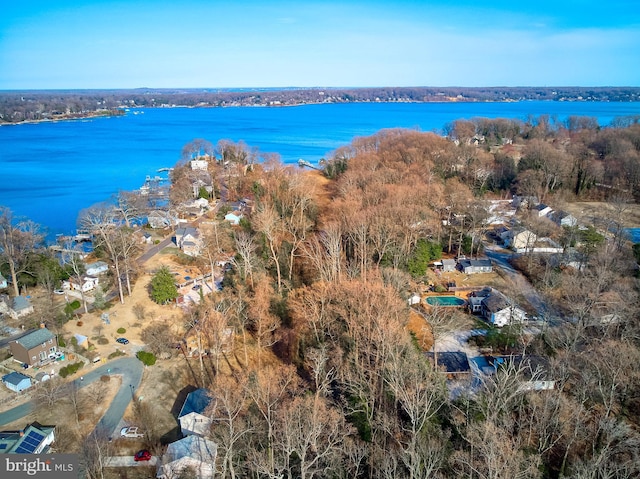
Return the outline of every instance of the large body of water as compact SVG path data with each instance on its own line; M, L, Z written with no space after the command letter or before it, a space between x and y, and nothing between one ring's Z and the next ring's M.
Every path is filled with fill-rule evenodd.
M183 108L132 110L122 117L105 118L0 127L0 205L10 207L16 216L25 216L46 227L50 235L75 232L77 215L81 209L109 198L120 190L130 190L140 187L147 175L155 175L158 168L173 166L179 159L182 147L194 138L203 138L214 144L220 139L241 140L262 152L279 153L284 162L293 163L302 158L313 163L330 154L332 150L349 143L354 137L371 135L381 129L399 127L438 132L449 121L478 117L526 119L530 115L548 115L561 121L572 115L597 117L600 126L607 126L614 117L640 114L640 103L612 103L512 102L505 103L367 103L311 105L281 108L250 107L193 109Z

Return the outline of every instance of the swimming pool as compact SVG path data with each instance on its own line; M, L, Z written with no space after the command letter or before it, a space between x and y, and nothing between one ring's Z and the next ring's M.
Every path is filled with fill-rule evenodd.
M462 299L455 296L431 296L426 298L426 302L432 306L455 307L460 307L466 305L466 300Z

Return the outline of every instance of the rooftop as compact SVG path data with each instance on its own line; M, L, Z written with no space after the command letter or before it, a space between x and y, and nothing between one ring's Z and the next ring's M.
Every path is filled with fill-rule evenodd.
M437 358L434 358L434 353L430 352L426 353L428 358L432 361L437 360L437 364L438 368L444 368L447 373L465 373L470 372L470 367L467 355L466 353L457 351L459 352L437 352Z
M45 328L41 328L33 331L25 335L19 339L15 341L17 343L21 345L26 349L29 350L48 341L49 340L55 338L54 334Z
M30 302L26 297L22 296L16 296L13 300L13 304L12 309L15 311L19 311L30 308L32 306Z
M16 386L20 384L24 379L31 379L30 377L19 372L12 372L2 377L2 381Z
M212 399L208 390L204 388L200 388L188 394L188 395L182 407L178 416L179 418L191 413L192 412L202 414L211 403Z
M37 423L32 423L21 431L0 431L0 453L31 454L37 452L45 452L46 449L42 449L43 443L48 444L47 438L52 433L55 428L54 426L43 426Z

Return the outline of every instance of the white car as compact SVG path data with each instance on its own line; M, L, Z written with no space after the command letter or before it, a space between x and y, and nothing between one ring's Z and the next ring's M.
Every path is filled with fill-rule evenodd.
M132 438L139 438L144 437L144 436L138 427L123 427L120 432L121 437Z

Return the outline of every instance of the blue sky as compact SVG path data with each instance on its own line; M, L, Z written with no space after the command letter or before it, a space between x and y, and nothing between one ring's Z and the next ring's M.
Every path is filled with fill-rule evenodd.
M539 0L525 5L512 1L483 2L462 0L452 6L446 1L357 1L343 2L307 1L288 2L191 0L170 1L56 0L26 0L19 2L3 2L0 15L0 89L234 87L335 86L640 86L640 12L637 1Z

